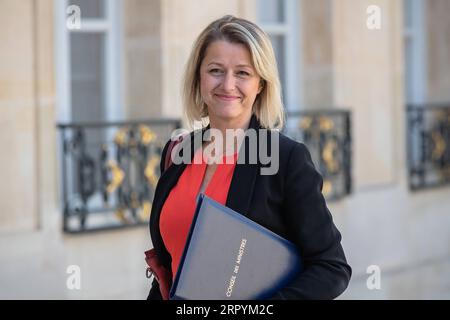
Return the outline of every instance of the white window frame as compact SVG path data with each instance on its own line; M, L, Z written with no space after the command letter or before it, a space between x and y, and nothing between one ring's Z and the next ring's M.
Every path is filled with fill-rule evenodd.
M123 36L122 9L122 0L104 0L105 12L105 16L101 18L83 18L83 13L81 7L81 28L70 30L66 27L68 0L54 0L56 45L55 44L56 67L57 111L57 121L67 123L72 121L71 88L71 63L70 38L69 36L70 32L84 33L102 33L105 35L104 66L104 80L105 89L103 92L104 109L105 120L109 121L122 120L124 115L123 104L123 85L122 42Z
M406 102L408 103L421 104L427 101L427 88L427 54L426 50L427 46L427 31L425 18L426 16L426 6L424 0L404 0L404 9L406 5L411 6L412 20L412 26L406 26L406 9L404 13L404 32L405 54L405 70ZM407 59L406 50L410 50L409 55L413 63L408 63ZM407 66L411 66L408 76L406 74Z
M299 70L304 70L301 67L303 63L303 54L301 37L301 33L299 29L301 25L301 16L299 10L300 1L296 0L283 0L284 16L286 20L280 23L266 23L262 21L258 23L265 32L273 36L283 36L285 40L284 57L284 64L285 70L283 70L285 76L284 91L285 95L284 99L286 111L296 111L304 109L303 79L302 74ZM256 5L261 5L258 1Z

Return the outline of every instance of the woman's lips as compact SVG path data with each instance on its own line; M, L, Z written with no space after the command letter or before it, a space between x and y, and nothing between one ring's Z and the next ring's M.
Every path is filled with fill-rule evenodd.
M233 101L238 99L240 98L236 96L222 95L216 94L214 95L220 99L220 100L229 101Z

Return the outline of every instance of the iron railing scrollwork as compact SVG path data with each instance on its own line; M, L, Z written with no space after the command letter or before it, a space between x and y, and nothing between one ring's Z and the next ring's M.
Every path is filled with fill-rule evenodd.
M133 122L88 123L59 124L58 128L60 132L62 147L61 166L62 175L61 180L62 186L63 228L65 232L74 233L104 229L119 228L147 224L151 208L151 203L159 174L160 155L165 142L169 139L173 130L181 127L181 120L162 120L156 120Z
M165 142L169 139L174 129L181 128L181 121L177 119L128 122L58 124L61 141L61 173L63 217L63 228L65 232L74 233L106 229L127 227L147 224L151 209L151 203L159 175L160 155ZM351 192L351 154L350 115L349 111L333 110L288 112L288 120L284 133L306 144L311 153L314 162L324 178L323 193L329 200L343 197Z
M450 185L450 105L436 105L427 104L423 105L409 105L407 108L407 138L409 185L411 190L416 190L423 189L445 185Z
M308 148L311 154L314 163L323 177L323 187L322 191L325 197L330 200L334 200L339 199L351 193L352 187L351 164L351 116L349 111L335 109L337 110L309 110L287 113L287 123L284 133L296 140L305 144Z

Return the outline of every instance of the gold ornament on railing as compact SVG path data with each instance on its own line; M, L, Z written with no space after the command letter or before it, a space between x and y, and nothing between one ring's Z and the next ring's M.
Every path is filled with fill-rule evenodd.
M115 161L111 160L109 160L107 164L107 166L111 172L112 174L111 182L107 185L106 189L108 193L113 193L122 183L124 179L125 175L124 171L119 167Z
M310 117L306 117L302 119L301 118L299 126L301 130L309 130L311 127L313 119Z
M321 131L329 131L333 129L334 128L334 124L333 120L327 117L320 117L319 120L319 127Z
M126 216L127 211L125 210L126 209L120 208L116 210L115 213L116 218L122 223L125 224L131 223L131 222L130 218Z
M147 126L143 125L140 125L139 128L140 135L141 139L141 143L144 145L148 145L152 142L156 140L157 135Z
M432 139L434 143L434 147L432 153L432 159L435 160L439 160L443 155L446 149L446 144L444 139L440 133L435 131L433 132L432 133Z
M151 213L152 203L149 201L144 201L141 207L139 212L139 216L141 220L146 221L149 219Z
M334 157L337 146L335 141L327 141L327 142L323 149L322 153L322 157L329 173L336 173L339 169L338 161Z
M158 178L155 172L158 165L160 161L159 157L155 156L153 156L147 163L146 168L145 166L144 174L151 186L152 185L155 189L157 184Z
M333 189L333 185L331 181L329 180L324 180L323 185L322 192L324 196L327 196L331 193Z
M126 127L119 129L114 138L114 141L118 146L123 147L125 146L127 139L128 130L130 130Z

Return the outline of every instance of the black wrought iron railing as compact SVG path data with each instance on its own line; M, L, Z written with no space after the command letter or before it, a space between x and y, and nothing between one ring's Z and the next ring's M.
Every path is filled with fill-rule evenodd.
M316 110L292 112L287 112L287 124L285 128L284 133L292 138L305 144L311 153L314 163L323 177L323 194L329 200L334 200L339 199L351 193L352 187L351 164L352 164L351 133L351 115L349 111L335 109L329 110Z
M411 190L416 190L423 189L445 185L450 185L450 104L426 104L422 105L408 105L407 110L407 147L408 159L409 185Z
M74 233L97 230L135 226L148 223L151 207L151 203L159 174L160 155L165 142L169 139L173 130L181 127L181 121L170 119L164 120L156 120L127 122L58 124L61 142L61 170L63 221L63 228L65 232Z
M147 224L150 213L155 188L160 174L159 169L160 157L164 144L170 137L174 130L181 127L181 120L177 119L155 120L126 122L58 124L61 146L60 166L62 191L61 196L63 215L63 231L70 233L77 233L98 230L129 227ZM313 111L291 112L287 114L287 124L284 133L307 145L318 169L324 177L323 193L330 200L340 198L350 193L352 188L351 171L351 125L350 112L338 110L315 110Z

